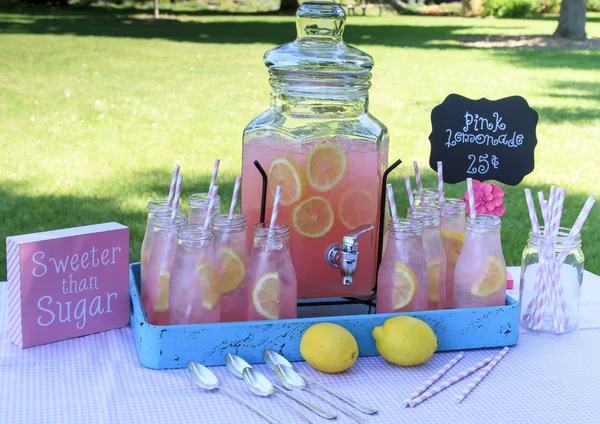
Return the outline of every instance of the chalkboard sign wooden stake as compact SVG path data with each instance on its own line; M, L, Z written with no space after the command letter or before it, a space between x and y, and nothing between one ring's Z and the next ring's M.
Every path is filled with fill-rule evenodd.
M469 177L480 181L494 180L513 186L519 184L525 176L534 170L534 150L537 144L536 128L539 117L537 112L531 108L523 97L514 96L492 101L485 98L474 100L455 94L450 94L443 103L435 107L431 112L432 131L429 137L431 148L429 163L432 170L437 170L437 162L442 160L444 168L444 182L452 184L464 181Z

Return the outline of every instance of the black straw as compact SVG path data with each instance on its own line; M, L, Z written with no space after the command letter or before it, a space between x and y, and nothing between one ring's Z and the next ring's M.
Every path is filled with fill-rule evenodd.
M260 164L258 160L254 160L254 164L260 173L262 177L262 191L261 195L260 218L260 223L264 223L265 221L266 204L267 186L267 174L263 168Z
M386 223L385 224L386 198L386 188L388 175L392 171L402 163L402 159L399 159L391 165L384 173L382 179L381 199L380 204L379 227L379 232L377 252L377 270L378 270L382 260L383 238L384 230ZM375 285L374 290L376 290L377 284L377 280Z

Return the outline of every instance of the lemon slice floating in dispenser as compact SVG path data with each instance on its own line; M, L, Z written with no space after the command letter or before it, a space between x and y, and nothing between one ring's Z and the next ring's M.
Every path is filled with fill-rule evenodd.
M415 275L411 269L401 262L397 261L395 266L394 283L395 286L392 297L393 307L396 311L403 309L411 303L417 291L417 284Z
M427 263L427 266L430 283L429 286L429 293L428 300L435 303L440 303L439 289L442 261L440 260L434 260Z
M506 284L506 270L500 259L495 256L488 256L483 266L483 271L471 288L471 294L476 297L481 298L485 298L493 296L504 288Z
M277 186L283 186L284 188L281 194L280 203L284 206L290 205L302 198L305 185L303 170L299 167L291 160L284 157L280 157L273 160L269 168L268 175L268 184L270 192L274 197Z
M246 274L246 265L242 259L233 249L224 247L221 250L220 261L221 259L221 271L219 279L219 285L221 294L229 293L237 289L244 281Z
M330 231L334 224L334 213L328 200L320 196L316 196L303 200L293 211L293 227L299 234L309 238L317 238L325 235Z
M309 152L306 164L306 174L309 185L314 189L321 192L326 192L332 189L341 181L345 174L348 166L348 161L346 152L336 145L329 143L315 145Z
M206 262L204 263L200 263L196 268L200 282L200 287L202 294L202 305L205 310L212 310L217 306L220 300L219 279L219 272L217 267L211 263Z
M272 319L274 320L279 318L279 299L280 287L279 274L276 272L271 272L263 275L258 279L252 293L252 299L253 305L258 314L267 319Z
M169 288L170 272L166 270L161 270L160 273L158 283L158 295L153 308L153 311L158 313L167 312L169 309Z
M342 224L347 228L352 230L364 224L375 224L377 211L375 195L365 189L359 188L351 188L343 191L339 198L339 204L338 215Z

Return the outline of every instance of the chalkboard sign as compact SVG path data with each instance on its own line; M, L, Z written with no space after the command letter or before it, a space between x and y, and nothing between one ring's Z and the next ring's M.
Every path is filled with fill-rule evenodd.
M536 111L530 108L526 100L518 95L493 101L485 99L474 100L452 93L441 104L434 108L431 114L432 130L429 139L431 144L430 167L437 171L437 161L443 161L444 177L446 183L456 183L472 178L480 181L494 180L510 185L518 185L534 168L534 150L537 143L536 130L538 115Z

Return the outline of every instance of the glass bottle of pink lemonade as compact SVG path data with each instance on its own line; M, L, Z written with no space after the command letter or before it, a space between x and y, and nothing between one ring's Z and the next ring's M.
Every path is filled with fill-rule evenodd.
M173 220L168 213L154 217L153 230L153 237L150 255L141 285L142 303L149 323L155 325L169 325L169 283L177 247L177 231L187 222L185 214L179 213Z
M387 247L378 271L377 298L376 313L382 313L419 311L428 310L429 278L423 243L423 235L424 227L421 222L413 219L400 219L396 222L390 221L388 235Z
M371 296L376 275L378 219L382 177L388 162L388 135L386 127L368 112L368 96L373 60L371 56L342 42L345 14L341 5L330 2L304 2L297 11L297 40L266 52L264 60L270 72L271 106L247 125L243 135L242 194L242 210L251 225L259 222L262 179L254 164L257 160L268 174L267 217L270 213L276 186L284 186L279 209L279 220L290 225L290 249L298 279L298 297L303 298L338 296ZM344 236L364 225L374 225L374 230L362 236L356 271L351 285L342 285L340 270L329 264L325 256L332 245L341 243Z
M297 317L297 279L292 261L288 242L290 230L286 224L277 223L274 229L269 229L269 223L261 223L254 226L254 242L246 278L247 284L247 317L248 321L262 320L289 319Z
M220 257L221 322L230 322L245 321L247 312L246 274L250 259L246 230L247 220L244 214L235 214L230 219L227 213L213 215L212 227L216 237L216 252Z
M189 198L189 213L188 220L190 224L203 225L205 221L210 199L208 193L193 193ZM221 200L219 195L217 195L215 201L213 212L213 216L220 213Z
M446 308L453 308L454 298L454 276L456 264L464 243L466 223L465 218L466 204L463 199L446 198L440 205L441 211L441 229L442 241L445 249L447 265L446 268Z
M424 250L429 279L428 309L433 310L446 309L446 259L444 247L442 241L440 225L440 212L438 207L418 205L414 209L409 209L408 214L409 218L415 219L420 221L424 224L423 240Z
M476 218L467 217L466 222L467 229L463 246L455 268L454 283L454 308L463 308L501 306L505 304L506 286L506 265L502 250L500 233L501 218L493 215L477 215Z
M220 321L219 263L215 250L214 235L213 231L204 231L203 226L187 224L180 227L177 234L177 248L169 282L169 325L213 323Z
M143 280L144 271L147 265L150 255L154 230L153 220L155 216L159 214L171 213L171 207L167 205L167 200L151 200L147 206L147 223L145 232L141 247L140 260L140 270L141 280Z

